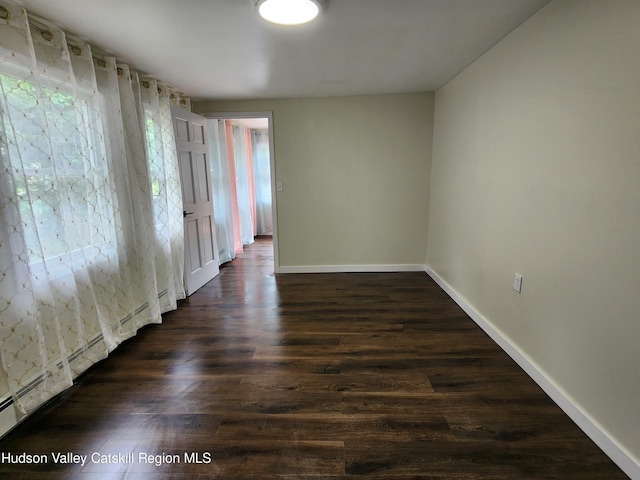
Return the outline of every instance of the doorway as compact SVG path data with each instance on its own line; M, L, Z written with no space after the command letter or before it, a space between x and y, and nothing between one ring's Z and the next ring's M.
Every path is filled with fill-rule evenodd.
M273 249L274 270L277 274L279 269L277 239L277 221L275 167L272 112L251 112L239 113L218 112L202 114L207 118L210 142L217 240L221 263L229 262L257 237L271 236Z

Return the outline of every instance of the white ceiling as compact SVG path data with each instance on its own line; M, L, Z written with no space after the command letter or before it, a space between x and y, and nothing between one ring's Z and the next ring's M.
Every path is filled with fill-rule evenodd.
M550 0L330 0L328 8L318 20L305 26L287 27L271 25L257 17L251 0L20 0L28 11L58 24L146 74L168 83L194 99L276 98L432 91L443 85Z

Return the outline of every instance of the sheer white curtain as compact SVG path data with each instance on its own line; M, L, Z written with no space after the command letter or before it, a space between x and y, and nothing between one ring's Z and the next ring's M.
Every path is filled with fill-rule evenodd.
M237 196L241 236L243 245L247 245L254 242L255 230L255 184L253 168L253 156L249 150L250 142L248 142L246 126L238 125L233 125L233 133L235 157Z
M150 170L149 172L153 205L153 216L155 223L156 268L161 312L176 308L176 302L185 296L183 283L184 269L184 252L182 210L182 196L173 126L170 108L170 99L176 99L176 94L170 92L168 88L154 80L144 80L140 83L141 89L141 96L143 128L147 142L147 157ZM179 105L178 101L172 103Z
M216 236L221 263L230 262L236 255L234 246L235 244L233 218L233 192L231 188L232 183L229 165L229 157L227 148L225 124L224 120L214 119L208 119L208 128L214 201L214 213L216 225Z
M268 130L251 130L253 150L255 178L256 202L256 215L257 233L260 235L272 234L273 227L272 212L272 201L270 167L270 154Z
M184 297L182 282L183 243L180 188L167 89L152 80L142 80L125 65L117 65L112 57L94 57L88 44L65 36L65 32L45 22L30 18L21 7L0 0L0 329L0 355L4 375L16 405L26 413L69 386L76 375L101 358L145 324L161 322L160 313L176 307L176 300Z

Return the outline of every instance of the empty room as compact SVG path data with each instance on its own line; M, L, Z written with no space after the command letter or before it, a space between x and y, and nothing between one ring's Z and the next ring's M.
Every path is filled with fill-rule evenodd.
M640 94L640 2L633 0L167 0L0 0L0 477L20 479L465 479L640 479L640 295Z

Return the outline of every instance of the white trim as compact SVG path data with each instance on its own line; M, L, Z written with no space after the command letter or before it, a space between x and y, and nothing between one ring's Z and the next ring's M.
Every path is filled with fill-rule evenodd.
M471 305L450 285L428 266L425 266L425 271L471 318L479 326L539 385L548 395L604 452L614 462L629 476L633 479L640 480L640 461L629 452L608 432L584 410L531 359L514 344L497 328Z
M215 119L233 119L256 118L268 118L268 128L270 155L271 192L272 202L272 229L274 264L274 273L280 273L281 271L279 260L278 235L277 203L276 176L276 171L274 131L273 112L269 111L252 112L211 112L198 114L206 118Z
M383 264L381 265L318 265L296 266L280 266L279 273L357 273L380 272L403 272L424 271L424 265L412 264Z

